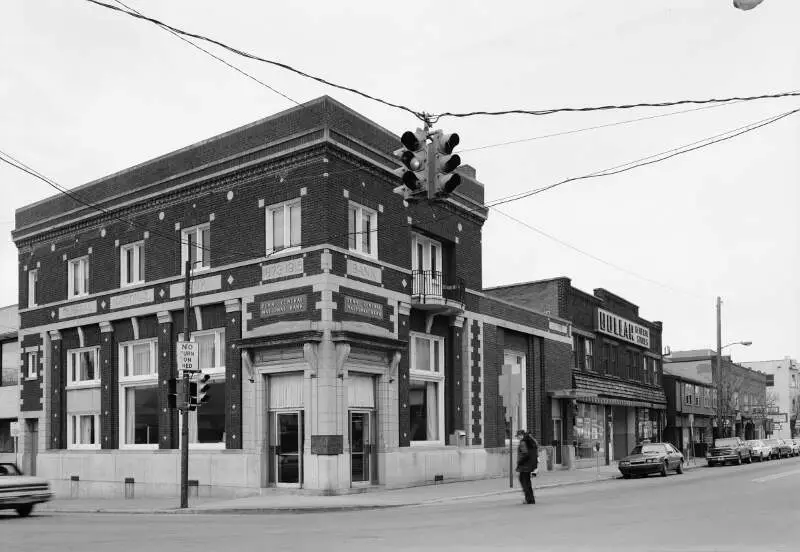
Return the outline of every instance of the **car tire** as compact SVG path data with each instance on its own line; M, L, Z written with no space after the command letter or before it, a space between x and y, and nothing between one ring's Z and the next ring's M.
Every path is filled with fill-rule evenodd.
M21 517L26 517L30 515L33 509L33 505L23 505L25 506L20 506L16 508L16 510L17 514Z
M753 453L749 454L747 460L747 464L752 464L752 454Z
M631 478L631 474L627 473L623 473L622 475L623 479L629 479Z
M740 454L737 458L736 465L741 465L742 463L742 459Z
M665 460L661 468L660 474L662 477L666 477L667 475L668 466L668 462Z
M684 471L683 466L683 461L680 461L676 469L676 473L679 474L683 474Z

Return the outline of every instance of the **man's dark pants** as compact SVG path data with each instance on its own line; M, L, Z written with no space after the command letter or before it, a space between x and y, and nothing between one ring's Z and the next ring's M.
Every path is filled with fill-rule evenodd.
M531 480L531 472L521 471L519 473L519 480L524 492L525 500L526 503L529 504L535 503L534 495Z

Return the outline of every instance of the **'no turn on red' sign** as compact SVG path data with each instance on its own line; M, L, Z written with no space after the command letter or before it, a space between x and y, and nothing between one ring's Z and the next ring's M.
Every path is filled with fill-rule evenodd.
M194 342L180 341L177 344L177 359L179 372L195 372L199 371L198 363L198 344Z

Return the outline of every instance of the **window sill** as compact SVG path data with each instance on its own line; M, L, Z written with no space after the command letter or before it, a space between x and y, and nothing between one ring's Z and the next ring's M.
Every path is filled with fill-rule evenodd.
M301 252L301 246L292 246L274 250L267 250L265 253L266 258L269 260L286 256L289 256Z
M352 249L348 249L348 254L362 258L366 260L378 261L378 254L372 254L364 253L360 251Z
M67 302L72 301L81 300L87 298L90 294L87 292L76 295L72 295L68 297Z
M134 282L126 283L120 283L120 289L125 290L131 289L144 286L147 283L143 280Z
M39 379L37 374L37 376L28 376L22 379L25 381L35 381Z
M204 266L192 268L189 275L195 275L199 273L206 272L211 270L211 265L207 266ZM186 276L185 269L185 262L183 260L182 265L181 276Z
M100 450L100 445L99 444L95 445L68 445L67 451L81 451Z
M133 452L140 451L149 451L158 450L159 446L158 444L137 444L133 445L129 444L123 444L119 446L119 450L124 451L129 451Z
M219 443L189 443L189 451L219 451L225 449L225 445L224 441Z
M90 381L83 381L75 383L67 383L66 388L68 390L87 389L92 388L99 387L101 383L100 380L92 380Z
M442 448L446 446L444 441L410 441L410 447L419 448L434 448L438 447ZM454 444L451 448L457 448Z

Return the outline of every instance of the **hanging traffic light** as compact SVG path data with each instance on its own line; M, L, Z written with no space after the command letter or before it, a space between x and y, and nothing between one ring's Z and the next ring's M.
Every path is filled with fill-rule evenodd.
M444 198L450 195L461 183L461 176L453 171L461 165L460 155L451 153L460 141L457 133L445 134L437 130L432 136L434 148L434 159L430 162L434 164L433 178L434 182L429 186L428 193L429 199Z
M392 153L400 160L402 167L392 171L402 179L403 184L393 190L394 192L404 196L405 200L414 199L426 192L428 188L428 168L427 135L425 131L419 128L415 132L407 131L400 137L403 147Z
M208 382L211 377L207 374L203 374L199 379L198 387L197 392L197 407L207 403L210 399L209 395L210 385Z
M197 400L197 392L198 386L196 382L191 381L189 382L188 403L187 407L189 411L195 411L198 405Z

